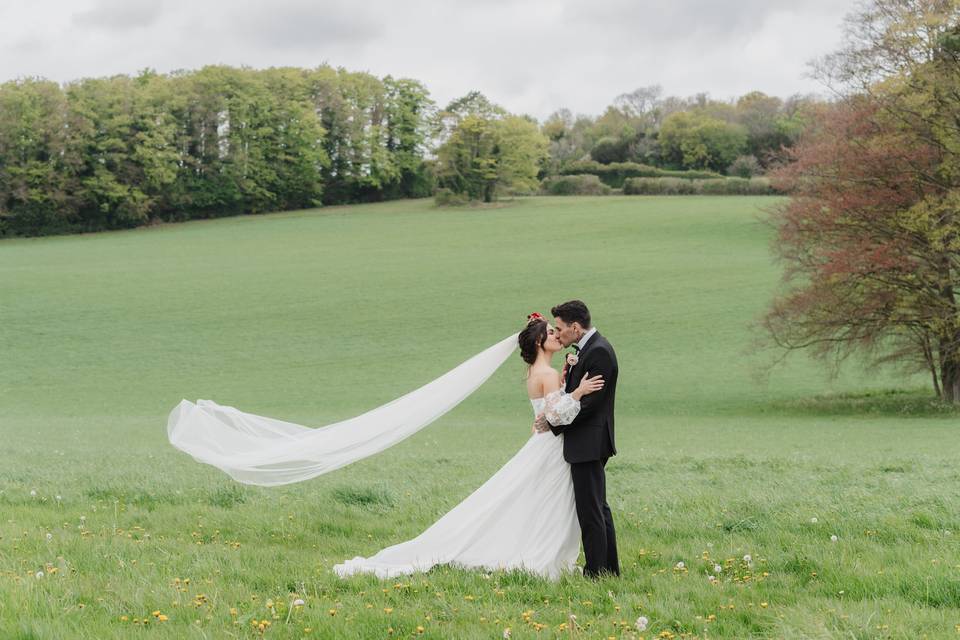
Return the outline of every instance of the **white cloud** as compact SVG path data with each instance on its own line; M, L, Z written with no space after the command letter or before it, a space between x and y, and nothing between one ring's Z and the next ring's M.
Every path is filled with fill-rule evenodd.
M285 65L313 67L325 62L353 70L417 78L424 82L441 105L475 88L512 111L543 117L563 106L575 112L598 114L619 94L644 85L661 84L667 94L686 96L703 91L722 99L757 90L781 96L819 90L818 84L805 76L809 60L838 48L842 15L853 8L855 0L746 0L734 4L697 0L454 0L445 2L368 0L362 4L345 0L284 0L270 4L251 0L42 0L0 5L0 80L39 75L59 81L137 71L148 66L163 72L218 63L262 67Z

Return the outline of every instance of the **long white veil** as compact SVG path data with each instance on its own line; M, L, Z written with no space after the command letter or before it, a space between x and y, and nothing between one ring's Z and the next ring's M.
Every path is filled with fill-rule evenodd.
M339 468L377 453L414 434L460 403L488 379L517 347L517 335L513 334L420 388L361 415L320 428L313 428L243 412L233 407L202 399L194 403L184 399L169 414L167 429L170 443L199 461L217 467L239 482L264 486L273 486L303 481Z

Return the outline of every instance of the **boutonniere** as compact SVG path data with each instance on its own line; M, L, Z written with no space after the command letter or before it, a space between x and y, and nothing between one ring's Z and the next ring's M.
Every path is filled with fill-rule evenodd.
M575 366L578 362L578 358L577 354L571 352L566 355L566 361L567 365L571 367Z

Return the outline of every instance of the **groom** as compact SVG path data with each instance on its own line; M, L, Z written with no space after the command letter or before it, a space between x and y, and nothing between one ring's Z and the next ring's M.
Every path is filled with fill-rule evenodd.
M614 408L618 369L616 355L612 346L591 324L590 312L582 301L574 300L555 306L551 311L563 347L573 346L577 353L577 361L566 373L566 393L572 393L586 373L603 376L604 388L581 398L581 410L570 425L551 426L542 415L538 417L535 428L542 433L549 429L556 435L564 434L564 458L570 464L578 518L581 529L585 559L584 576L597 577L603 572L620 576L614 525L610 509L607 503L604 467L609 457L616 454L614 439Z

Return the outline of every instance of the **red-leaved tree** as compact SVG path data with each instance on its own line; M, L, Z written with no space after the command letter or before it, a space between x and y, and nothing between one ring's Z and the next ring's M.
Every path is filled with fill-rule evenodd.
M770 215L776 231L774 249L785 265L785 287L763 320L775 343L786 349L811 349L820 356L840 358L864 350L876 360L928 371L937 395L948 402L960 403L960 312L956 297L960 284L960 63L957 30L958 3L954 0L876 0L852 18L855 38L846 49L828 60L835 78L843 78L848 89L836 103L823 108L773 178L793 196Z

